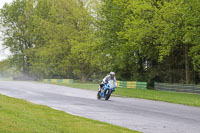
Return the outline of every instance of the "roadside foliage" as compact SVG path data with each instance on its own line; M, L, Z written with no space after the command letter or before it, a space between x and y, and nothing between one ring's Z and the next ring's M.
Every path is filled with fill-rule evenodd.
M90 79L101 79L103 74L104 75L110 71L115 71L118 79L123 80L146 81L151 86L155 82L199 83L200 79L200 1L196 0L102 0L15 0L10 4L5 4L0 11L0 24L5 28L1 30L4 36L4 46L8 47L13 54L8 58L11 66L21 72L29 75L33 75L39 78L71 78L86 81ZM5 68L0 66L0 70Z

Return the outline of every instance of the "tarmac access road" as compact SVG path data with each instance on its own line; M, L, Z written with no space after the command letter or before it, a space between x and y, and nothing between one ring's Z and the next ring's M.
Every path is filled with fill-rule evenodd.
M131 98L112 97L108 101L96 99L96 91L85 90L55 85L49 84L38 83L21 81L0 81L0 94L6 95L12 97L23 99L37 104L46 105L58 110L60 110L76 115L109 123L120 126L139 131L146 133L200 133L200 108L182 105L156 101Z

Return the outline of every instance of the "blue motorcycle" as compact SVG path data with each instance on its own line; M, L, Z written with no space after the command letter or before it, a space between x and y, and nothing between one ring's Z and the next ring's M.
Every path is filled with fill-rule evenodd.
M102 98L106 100L108 100L110 97L112 93L113 91L114 93L116 86L112 83L114 82L109 82L111 83L104 84L104 85L100 91L98 91L97 95L97 99L101 99Z

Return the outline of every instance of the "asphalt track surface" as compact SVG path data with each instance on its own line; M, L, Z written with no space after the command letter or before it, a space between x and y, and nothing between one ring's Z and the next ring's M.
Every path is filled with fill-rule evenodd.
M168 103L141 99L129 98L111 97L109 101L99 100L96 99L96 91L92 91L79 89L55 85L38 83L31 82L13 81L0 81L0 94L22 99L35 103L49 106L55 109L64 111L72 114L89 118L117 125L146 133L200 133L200 108Z

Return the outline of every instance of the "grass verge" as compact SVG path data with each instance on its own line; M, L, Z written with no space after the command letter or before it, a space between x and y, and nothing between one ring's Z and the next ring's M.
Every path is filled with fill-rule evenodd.
M13 79L11 78L0 78L0 81L11 81Z
M12 98L2 95L0 95L0 132L3 133L58 133L100 133L104 132L109 133L139 133L135 131L134 131L124 128L101 122L68 114L62 111L55 110L49 107L35 104L19 99Z
M200 95L196 94L179 93L175 92L168 92L164 91L150 90L134 89L124 88L117 88L115 95L116 94L122 96L138 98L145 99L160 101L162 101L172 103L187 105L192 106L199 106L200 108Z
M187 105L192 106L199 106L200 108L200 95L198 94L191 94L185 93L171 92L152 90L136 89L126 88L116 88L116 90L114 93L114 95L116 95L124 97L138 98L151 100L162 101L172 103ZM71 84L61 83L52 83L54 84L66 86L76 88L86 89L91 90L97 90L98 86L98 84L94 84L76 83Z
M77 88L89 90L98 90L98 86L100 85L96 84L82 83L53 83L45 82L45 83L58 85L70 87L75 88ZM44 83L43 81L42 83Z

